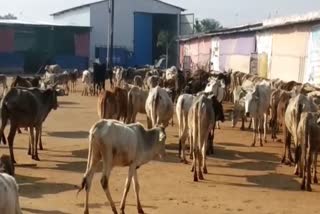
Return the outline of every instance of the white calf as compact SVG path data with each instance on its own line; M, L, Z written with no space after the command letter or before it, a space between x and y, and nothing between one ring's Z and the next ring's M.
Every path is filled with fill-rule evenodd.
M89 138L89 149L86 172L82 181L82 185L80 191L85 188L86 192L85 205L85 214L89 213L88 203L89 199L89 193L94 173L101 159L103 162L103 169L101 183L113 211L113 213L117 213L117 210L111 196L109 189L109 179L112 168L116 166L129 166L129 170L123 195L120 206L121 213L124 213L126 197L132 180L133 180L137 203L138 214L144 213L139 198L139 186L137 174L137 169L150 161L156 156L162 157L165 153L165 144L166 136L163 128L156 128L149 130L145 130L143 126L139 123L128 125L126 125L114 120L101 120L91 127Z
M192 105L193 101L195 97L193 95L187 94L183 94L181 95L180 95L177 101L176 108L176 113L178 121L179 129L179 158L180 156L182 162L187 163L187 161L185 155L185 142L188 136L188 113ZM182 150L182 157L181 154L181 148Z
M147 115L148 128L154 127L158 125L162 125L165 127L169 126L169 121L172 119L173 115L173 103L170 97L166 91L166 90L161 88L158 86L150 90L145 106Z

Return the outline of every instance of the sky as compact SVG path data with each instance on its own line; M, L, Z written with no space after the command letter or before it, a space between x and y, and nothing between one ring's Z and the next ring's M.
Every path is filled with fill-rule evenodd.
M184 13L194 13L196 18L213 18L219 21L223 26L227 27L258 22L270 17L274 17L301 14L311 11L320 11L320 0L238 0L162 0L164 1L187 9ZM49 15L50 13L71 7L95 1L96 0L9 0L0 0L0 15L8 13L12 13L20 18L30 20L48 21L51 19Z

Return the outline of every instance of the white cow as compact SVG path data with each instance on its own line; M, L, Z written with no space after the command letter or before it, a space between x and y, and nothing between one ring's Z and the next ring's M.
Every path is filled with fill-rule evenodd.
M145 130L143 126L139 123L128 125L122 124L121 122L113 120L101 120L91 127L89 138L89 150L87 164L87 168L79 191L85 188L86 192L85 203L85 214L89 214L89 209L88 205L89 201L89 193L94 174L101 159L103 162L103 167L101 183L113 211L116 214L117 210L111 196L109 189L109 179L112 168L116 166L129 166L129 170L123 195L120 206L121 213L124 213L127 194L132 180L134 184L134 189L136 196L138 213L144 213L140 202L139 193L139 186L137 174L137 169L141 166L147 163L157 156L162 157L165 153L165 144L166 136L163 128L156 128L149 130Z
M20 206L19 199L18 189L19 189L14 177L5 173L0 173L0 213L3 214L22 214Z
M270 104L271 91L271 87L270 83L266 81L262 81L256 85L254 91L250 92L248 92L245 98L245 108L246 116L249 116L253 118L254 123L254 127L253 142L251 146L255 146L256 142L256 141L257 130L258 128L260 145L263 146L261 133L262 125L264 129L264 140L266 143L267 121L267 116Z
M183 94L181 95L180 95L177 101L176 108L176 113L178 121L179 129L179 158L180 156L182 162L187 163L187 161L185 155L185 142L188 137L188 114L194 100L195 96L188 94ZM181 150L182 148L182 152L181 154Z
M149 93L145 106L147 117L148 128L154 127L158 125L162 125L166 128L169 124L169 121L172 119L173 115L173 103L170 97L166 91L166 90L161 88L158 86L149 91Z

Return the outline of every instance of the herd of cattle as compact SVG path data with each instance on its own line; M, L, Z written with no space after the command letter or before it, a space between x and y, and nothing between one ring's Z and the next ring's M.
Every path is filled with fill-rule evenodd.
M275 140L280 129L282 129L284 148L282 163L295 165L295 174L302 177L301 189L311 191L311 176L314 183L318 183L317 176L317 155L320 148L320 125L320 89L308 83L302 84L294 81L286 82L278 79L270 80L253 75L240 72L209 73L200 69L191 74L181 71L174 67L164 70L149 68L140 69L116 67L111 71L106 71L105 64L95 63L92 70L65 72L57 65L47 66L45 75L27 78L18 76L14 78L12 84L8 88L6 76L0 74L0 82L5 90L1 103L1 120L0 133L2 143L9 145L10 156L2 156L0 160L0 169L13 176L15 160L13 150L13 145L16 132L21 133L20 128L25 128L30 134L28 154L35 160L39 161L38 148L42 151L42 125L50 112L58 108L57 96L76 92L77 81L80 77L83 85L82 96L98 95L97 112L101 120L92 126L89 133L89 151L87 167L79 191L86 189L85 214L89 213L89 193L93 176L99 162L103 160L103 170L101 183L114 213L118 213L111 196L108 183L111 170L115 166L129 166L129 172L119 210L124 211L127 194L132 180L136 196L138 212L144 213L140 202L137 169L157 156L162 157L165 153L166 127L173 124L173 116L176 111L179 129L179 156L182 163L188 163L186 156L186 140L190 146L190 156L194 181L203 180L203 174L207 174L206 156L214 153L214 134L216 126L225 121L223 102L233 102L232 124L234 128L240 118L242 122L241 129L245 129L245 120L250 119L249 129L253 124L253 138L252 147L256 145L257 137L261 146L266 142L268 127L271 131L271 138ZM0 172L0 213L20 213L18 194L18 187L13 177ZM147 129L135 121L138 113L146 115ZM4 135L4 129L10 120L10 128L8 139ZM291 152L291 137L294 143L294 159ZM105 80L110 79L110 88L106 90ZM4 188L12 190L4 192ZM262 139L262 129L265 134Z

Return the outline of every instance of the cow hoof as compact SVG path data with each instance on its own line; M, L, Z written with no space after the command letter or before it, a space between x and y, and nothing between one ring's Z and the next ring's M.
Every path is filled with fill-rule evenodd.
M316 176L313 180L314 182L314 184L318 184L318 180Z
M199 179L202 180L204 180L204 178L201 172L199 175Z
M312 189L310 185L307 185L307 191L310 192L312 191Z
M305 189L305 184L301 184L300 189L304 191Z
M263 143L260 143L260 146L263 147L264 146Z
M204 168L203 171L204 174L208 174L207 168Z
M246 129L243 127L241 127L240 130L243 131Z
M144 212L142 208L138 209L138 214L144 214Z
M191 172L194 172L194 165L191 170Z
M198 179L195 175L194 180L194 182L198 182Z
M255 143L253 143L252 142L251 147L255 147Z
M33 160L40 161L39 157L37 156L32 156L32 158Z

